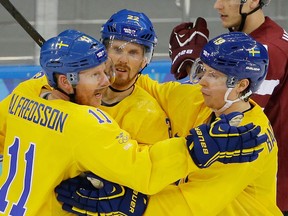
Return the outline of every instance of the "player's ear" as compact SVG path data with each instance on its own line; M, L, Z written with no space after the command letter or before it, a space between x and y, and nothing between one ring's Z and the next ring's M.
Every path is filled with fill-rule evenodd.
M145 67L147 64L147 58L145 57L142 61L140 69L141 71L144 67L145 69Z
M248 79L243 79L239 81L237 87L237 92L239 93L243 92L247 87L248 89L249 83L250 83Z
M247 2L249 2L249 5L250 9L254 9L259 6L260 2L260 0L252 0Z
M72 93L73 93L73 89L71 84L67 78L66 75L60 74L58 75L57 76L57 83L59 88L60 88L69 94Z

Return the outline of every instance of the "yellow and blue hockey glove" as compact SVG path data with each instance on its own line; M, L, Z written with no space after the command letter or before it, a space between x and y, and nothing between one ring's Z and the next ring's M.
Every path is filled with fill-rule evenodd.
M236 118L244 115L238 112L234 112L227 115L222 115L215 120L211 125L203 124L195 128L190 130L190 134L186 138L188 149L191 156L196 165L201 168L206 168L216 161L224 163L237 163L250 162L256 160L259 154L264 149L261 144L267 141L267 134L259 135L260 131L260 126L256 126L251 123L240 127L234 126L230 123Z
M80 188L89 188L93 189L94 188L90 181L87 179L85 174L84 173L76 177L72 178L66 180L61 182L55 189L55 191L57 194L57 199L61 199L61 200L66 198L69 199L74 196L74 193Z
M58 186L57 186L55 190L57 194L57 200L63 203L62 208L67 211L79 215L118 215L137 216L143 215L147 205L147 196L141 193L135 191L127 187L122 186L118 184L110 182L99 177L91 173L88 173L86 178L78 177L64 181ZM97 182L97 186L94 184L95 180ZM94 182L93 185L89 182ZM90 180L88 182L87 178Z

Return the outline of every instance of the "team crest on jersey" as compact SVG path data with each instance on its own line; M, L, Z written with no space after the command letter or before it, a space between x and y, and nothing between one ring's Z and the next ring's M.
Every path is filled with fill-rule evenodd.
M132 145L129 141L128 143L129 139L129 135L125 134L122 132L115 138L118 140L118 143L123 144L124 144L123 149L128 150L131 146L132 148Z
M120 144L124 144L125 143L129 140L129 136L124 134L122 131L116 138Z
M42 77L46 75L45 74L43 71L41 71L39 72L32 77L32 79L37 79Z

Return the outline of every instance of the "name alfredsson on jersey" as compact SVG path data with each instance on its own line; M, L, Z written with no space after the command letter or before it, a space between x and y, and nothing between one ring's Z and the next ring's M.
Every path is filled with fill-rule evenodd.
M28 121L30 121L34 123L62 133L68 116L68 114L61 111L52 107L24 97L16 94L13 94L9 105L9 113L13 115L17 116Z

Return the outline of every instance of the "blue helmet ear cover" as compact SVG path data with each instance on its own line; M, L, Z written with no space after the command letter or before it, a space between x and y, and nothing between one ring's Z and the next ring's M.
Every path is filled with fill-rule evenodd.
M228 78L228 80L237 81L243 79L249 79L250 83L250 90L255 93L259 88L261 84L264 80L267 74L268 65L269 61L268 52L266 48L260 43L259 43L245 33L239 32L231 32L220 35L209 41L204 47L201 53L200 57L202 62L206 64L212 68L225 74ZM234 87L232 86L226 86L229 87Z
M41 48L40 55L40 64L43 70L46 74L48 78L50 86L56 87L57 85L54 78L55 73L63 74L68 77L66 78L73 77L72 84L77 84L78 80L77 78L79 73L84 70L95 67L101 64L107 60L107 53L104 45L97 40L92 37L85 34L79 31L70 29L62 32L56 37L54 37L46 41Z

